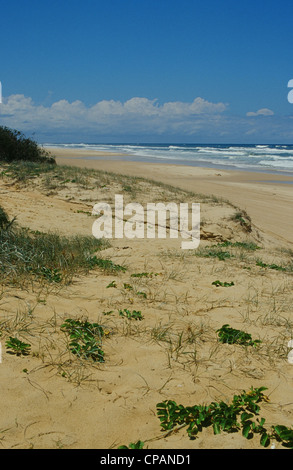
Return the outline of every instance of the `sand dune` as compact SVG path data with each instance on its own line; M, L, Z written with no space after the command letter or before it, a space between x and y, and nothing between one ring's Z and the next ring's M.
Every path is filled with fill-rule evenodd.
M201 430L195 440L190 440L184 427L177 432L162 433L155 405L166 399L188 406L222 400L229 403L234 395L254 387L265 386L269 401L261 403L260 416L266 417L266 427L279 424L290 427L292 423L292 401L293 367L288 362L288 341L293 337L292 294L292 186L266 182L276 176L173 166L140 164L102 158L94 161L79 158L82 154L58 155L55 173L18 182L6 174L0 181L0 204L19 225L40 232L57 232L66 235L90 235L94 218L90 213L95 202L105 201L113 205L115 194L124 194L125 202L134 201L143 204L152 201L201 202L201 246L196 250L181 250L180 239L112 239L109 247L100 252L100 256L128 269L115 273L107 273L95 267L86 275L77 275L69 285L33 281L24 285L3 284L1 299L2 362L0 366L1 382L1 417L0 442L3 448L84 448L109 449L141 440L147 449L165 449L260 448L259 436L247 440L240 432L215 434L211 427ZM105 363L95 363L72 355L68 349L68 339L60 327L66 318L84 319L101 324L107 333L103 341ZM258 347L219 343L217 332L225 323L261 341ZM26 356L8 355L4 342L12 334L31 344L31 353ZM71 174L58 179L58 168L65 163L81 170L79 183ZM143 320L128 319L118 313L124 309L141 312ZM114 174L82 173L82 167L110 171ZM138 178L141 176L182 188L176 189ZM240 211L246 219L244 226L234 214ZM212 283L217 280L232 284L226 288ZM282 270L269 268L274 265L286 267ZM229 253L220 258L219 252ZM203 194L197 196L186 191Z

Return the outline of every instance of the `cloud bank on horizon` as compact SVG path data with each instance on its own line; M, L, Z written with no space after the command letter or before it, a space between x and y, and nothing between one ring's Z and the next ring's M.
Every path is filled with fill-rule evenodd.
M157 99L150 100L144 97L134 97L124 102L112 100L102 100L91 106L87 106L80 100L70 102L64 99L55 102L49 106L35 104L31 97L27 97L22 94L13 94L3 99L0 109L0 124L12 128L18 129L25 133L33 133L40 142L98 142L106 138L110 141L129 141L134 138L141 140L156 141L161 139L170 141L217 142L233 142L236 138L240 143L251 142L256 140L276 142L284 142L293 139L292 116L282 117L275 116L273 111L267 108L247 112L245 116L234 116L229 113L229 104L220 102L214 103L200 97L195 98L192 102L185 102L177 101L160 104Z

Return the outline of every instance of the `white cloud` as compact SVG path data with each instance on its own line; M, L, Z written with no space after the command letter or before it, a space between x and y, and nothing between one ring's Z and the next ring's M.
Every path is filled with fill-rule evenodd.
M131 113L136 114L143 116L157 116L160 111L159 108L156 104L156 100L150 100L146 98L143 98L135 97L125 102L123 106L124 111L124 115L125 114Z
M99 102L90 108L88 110L89 119L92 120L101 115L122 115L123 113L123 106L121 102L112 100L104 100Z
M283 136L287 140L293 138L292 121L290 116L276 116L269 108L262 108L255 112L251 112L244 116L227 114L228 105L221 102L214 103L199 97L190 102L175 101L162 103L155 99L150 99L143 97L134 97L124 102L117 100L102 100L90 106L79 100L71 102L64 99L54 102L51 106L38 105L33 102L32 98L18 94L5 97L0 105L0 125L20 130L29 136L33 133L39 142L68 142L129 141L146 139L153 142L160 140L177 142L181 141L204 142L233 142L237 141L243 143L249 139L265 141L281 141ZM262 116L272 116L272 119L261 119ZM251 119L255 115L259 119Z
M71 103L64 99L56 102L49 106L35 105L31 99L21 95L12 95L4 100L0 108L0 114L1 124L9 127L33 130L48 126L51 130L63 128L77 131L86 127L90 130L115 133L116 132L143 132L145 128L150 132L160 132L172 128L187 126L186 132L191 130L196 117L213 115L222 113L227 109L227 105L223 103L212 103L198 97L192 103L178 102L171 102L160 105L157 100L151 100L147 98L139 97L132 98L123 103L119 101L109 100L104 100L88 107L78 100Z
M207 101L202 98L198 97L192 103L176 102L170 102L166 103L162 106L161 111L163 114L177 116L188 116L204 114L210 114L221 113L227 109L227 105L223 103L211 103Z
M274 112L271 110L267 108L262 108L255 112L247 112L247 114L246 114L248 117L253 116L261 116L259 115L266 116L270 116L274 115Z

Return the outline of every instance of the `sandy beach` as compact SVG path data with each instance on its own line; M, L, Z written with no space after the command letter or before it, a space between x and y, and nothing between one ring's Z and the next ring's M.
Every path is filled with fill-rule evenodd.
M56 157L58 163L115 172L135 176L140 176L163 182L196 193L210 194L227 199L248 212L256 226L260 227L269 234L293 245L293 176L288 176L281 173L277 174L262 172L251 172L231 170L220 170L180 165L134 162L126 161L127 157L121 160L112 157L123 157L122 155L110 153L106 155L102 152L85 150L59 149L51 148L52 152ZM88 159L93 156L98 159Z
M265 387L258 417L264 417L268 431L275 425L292 426L293 407L292 402L293 365L288 362L288 341L293 338L292 297L292 221L293 187L288 176L170 165L129 162L119 155L53 149L58 164L46 173L38 172L20 179L3 166L0 187L1 205L11 219L16 216L16 226L29 228L33 236L50 232L66 236L92 236L94 203L104 201L113 206L115 194L123 194L126 202L137 202L144 205L150 201L199 202L201 206L201 241L198 250L181 250L179 239L111 239L109 245L95 255L125 269L108 271L95 266L87 273L78 273L67 283L27 278L2 283L1 304L2 361L0 367L1 407L0 443L3 449L116 449L142 440L146 449L261 449L260 436L257 432L247 440L240 431L214 433L211 426L203 427L193 439L188 436L185 424L163 431L157 412L157 404L171 400L186 407L221 402L230 403L234 395L246 392L252 397L251 388ZM100 363L77 357L69 351L69 338L61 327L67 318L100 323L105 333L102 339L105 361ZM227 324L259 341L251 345L220 343L217 331ZM31 345L31 352L27 355L8 354L6 344L8 336L15 336ZM284 449L282 442L271 439L276 448Z

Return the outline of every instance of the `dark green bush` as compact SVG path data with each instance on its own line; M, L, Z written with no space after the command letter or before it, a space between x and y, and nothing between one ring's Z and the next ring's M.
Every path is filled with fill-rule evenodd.
M6 127L0 126L0 160L6 162L19 161L21 160L38 162L39 161L45 161L54 164L55 160L48 152L38 146L36 142L30 138L26 138L20 131L10 129Z
M6 229L9 225L10 224L8 216L2 207L0 205L0 230L2 230Z

